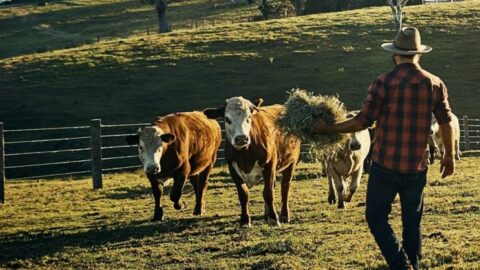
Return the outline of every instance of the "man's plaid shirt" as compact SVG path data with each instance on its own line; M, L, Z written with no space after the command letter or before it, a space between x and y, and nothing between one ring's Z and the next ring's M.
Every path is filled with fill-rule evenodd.
M378 77L370 84L367 97L364 102L360 112L356 117L365 128L370 126L377 120L372 161L386 168L402 173L411 173L423 171L427 168L428 140L433 113L439 124L451 122L450 109L446 87L441 79L424 70L417 64L406 63L398 65L390 72Z

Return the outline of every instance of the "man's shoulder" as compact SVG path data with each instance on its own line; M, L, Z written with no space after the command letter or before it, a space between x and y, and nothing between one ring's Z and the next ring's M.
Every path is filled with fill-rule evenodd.
M443 82L441 78L424 69L420 69L419 71L422 76L428 79L432 82L433 85L439 85L443 84Z

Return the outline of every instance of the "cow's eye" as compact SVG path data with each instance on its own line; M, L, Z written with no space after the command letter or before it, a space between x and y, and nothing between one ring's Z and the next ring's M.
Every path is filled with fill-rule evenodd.
M231 124L232 122L230 118L226 117L225 120L227 124Z
M144 150L142 146L139 146L139 151L142 151L143 153L143 149Z

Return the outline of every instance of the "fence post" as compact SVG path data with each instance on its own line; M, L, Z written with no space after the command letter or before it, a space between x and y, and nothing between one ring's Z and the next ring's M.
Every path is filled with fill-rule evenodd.
M101 144L102 146L101 139L101 119L91 119L91 151L92 169L91 169L93 185L93 189L99 189L103 187L102 174L102 155Z
M466 115L464 115L463 118L464 131L465 143L465 150L470 150L469 133L468 120L468 116Z
M0 122L0 203L4 205L5 199L4 193L5 177L5 150L3 127L3 122Z

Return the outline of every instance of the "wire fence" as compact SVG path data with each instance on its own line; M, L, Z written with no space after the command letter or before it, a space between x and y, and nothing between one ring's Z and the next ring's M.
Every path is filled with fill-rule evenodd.
M112 124L102 124L100 119L93 119L88 126L57 127L49 128L19 129L4 129L4 125L0 121L0 202L4 201L4 185L5 179L37 179L55 177L73 177L83 175L91 175L94 189L102 187L102 174L107 173L138 169L141 165L138 155L137 147L126 144L125 137L129 135L134 135L139 127L150 125L150 123ZM462 150L480 149L480 119L465 116L459 119L461 136L460 145ZM217 163L224 163L224 139L218 151ZM302 159L306 157L308 145L302 144ZM225 137L224 130L222 130L223 137Z

